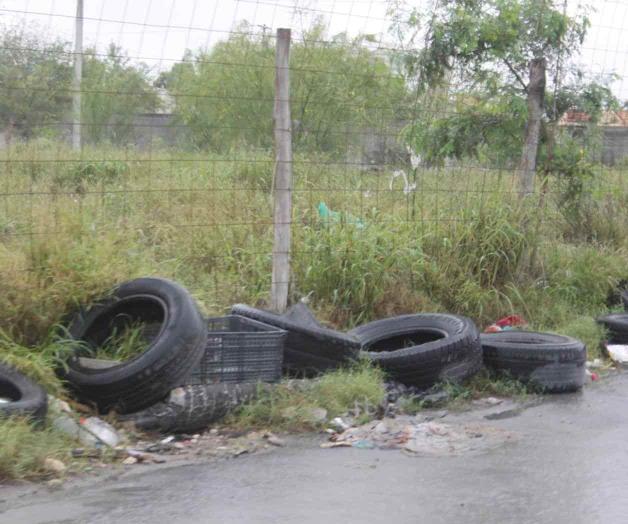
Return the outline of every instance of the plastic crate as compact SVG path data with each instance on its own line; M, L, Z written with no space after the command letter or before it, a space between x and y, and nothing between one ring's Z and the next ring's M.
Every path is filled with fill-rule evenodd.
M208 338L204 354L200 362L183 381L184 385L193 384L210 384L224 382L275 382L281 379L284 340L288 332L279 328L237 315L207 319Z

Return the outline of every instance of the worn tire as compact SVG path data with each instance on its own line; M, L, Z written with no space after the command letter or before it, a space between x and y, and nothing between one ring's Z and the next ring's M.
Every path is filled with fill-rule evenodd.
M145 408L164 398L189 372L201 359L206 343L207 331L205 323L193 299L185 289L174 282L157 278L141 278L121 284L110 296L83 313L76 315L69 329L70 335L92 347L100 346L113 329L122 325L130 319L138 319L150 325L157 325L156 334L145 351L131 360L103 369L82 366L80 359L81 351L76 351L61 373L81 398L94 402L102 412L113 408L120 413L129 413Z
M597 322L603 325L609 332L611 342L619 344L628 344L628 313L618 313L616 314L611 314L603 316L597 319Z
M156 404L142 411L121 417L121 420L133 422L136 428L144 431L173 432L190 432L204 429L210 424L221 418L241 404L254 398L261 388L268 387L261 384L249 383L245 384L219 383L221 384L183 386L172 391L168 400Z
M287 331L284 348L284 367L288 370L308 374L322 372L339 367L358 358L360 345L354 337L317 325L317 321L313 317L309 318L304 313L289 314L285 316L239 304L232 306L232 313L250 318L278 327Z
M0 404L0 417L26 417L30 419L35 423L39 425L43 424L45 420L47 412L47 395L44 389L13 368L4 364L0 364L0 397L11 400L9 402Z
M518 331L506 331L497 333L481 335L484 363L487 368L501 372L506 372L513 377L532 384L549 393L560 393L577 391L584 385L586 373L586 348L583 343L570 337L553 334Z
M428 388L441 381L461 382L476 373L482 367L481 350L478 330L470 319L453 315L441 314L417 314L399 316L375 321L356 328L348 333L360 341L363 355L384 369L392 378L405 384ZM406 347L397 348L401 345Z

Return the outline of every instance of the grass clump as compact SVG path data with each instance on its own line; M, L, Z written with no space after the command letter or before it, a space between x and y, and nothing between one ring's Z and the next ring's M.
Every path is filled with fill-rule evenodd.
M65 358L73 349L72 341L61 338L56 331L50 333L43 342L34 347L26 346L17 342L0 330L0 361L18 370L46 389L49 393L59 396L63 396L63 385L54 370L61 365Z
M20 418L11 418L0 421L0 482L13 480L36 479L54 475L45 468L44 462L48 458L54 458L65 462L69 457L70 451L73 446L73 441L63 434L52 428L48 428L36 431L28 421Z
M228 425L240 428L270 428L289 431L302 431L319 429L325 426L326 421L349 412L353 414L359 422L367 421L386 397L382 371L367 363L360 363L353 367L338 370L328 373L316 380L297 385L290 381L282 383L272 388L261 391L257 399L244 405L226 421Z
M150 345L150 341L146 336L147 326L141 322L134 322L119 331L113 329L111 335L106 339L102 345L90 351L89 356L93 358L99 359L121 361L129 360L144 352Z

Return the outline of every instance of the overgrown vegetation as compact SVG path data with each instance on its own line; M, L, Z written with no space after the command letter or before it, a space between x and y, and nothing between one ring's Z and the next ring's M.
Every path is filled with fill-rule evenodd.
M45 467L45 460L49 458L65 461L69 456L69 452L73 443L68 437L52 428L40 430L34 430L28 421L21 419L0 420L0 467L0 482L5 482L10 480L33 479L41 478L46 476L51 477L56 475Z
M290 381L268 390L261 390L258 398L242 408L227 420L228 425L244 428L272 428L301 431L323 428L326 421L349 412L353 413L358 421L368 421L385 398L382 372L368 363L363 363L350 368L333 371L310 383L296 387Z

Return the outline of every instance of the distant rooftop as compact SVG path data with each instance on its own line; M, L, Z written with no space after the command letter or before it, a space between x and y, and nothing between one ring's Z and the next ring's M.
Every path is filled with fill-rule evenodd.
M628 127L628 111L623 110L619 111L608 111L603 114L598 123L600 125L608 127ZM560 120L559 125L564 126L574 126L581 125L590 121L591 119L590 115L584 112L572 111L568 111Z

